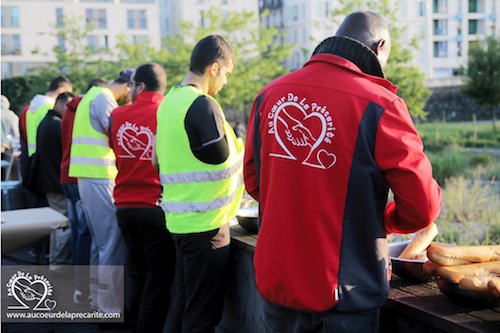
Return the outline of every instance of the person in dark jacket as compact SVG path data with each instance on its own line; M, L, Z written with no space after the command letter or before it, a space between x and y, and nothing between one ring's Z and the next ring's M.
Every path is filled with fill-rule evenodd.
M37 146L36 151L38 155L37 177L37 189L45 194L49 206L55 210L66 216L68 215L67 202L60 183L60 167L62 156L61 119L67 103L73 99L74 95L69 92L65 92L58 95L53 109L49 110L46 115L40 123L37 130ZM69 227L63 230L59 229L52 232L50 243L49 262L52 270L57 270L59 265L71 265L71 231Z

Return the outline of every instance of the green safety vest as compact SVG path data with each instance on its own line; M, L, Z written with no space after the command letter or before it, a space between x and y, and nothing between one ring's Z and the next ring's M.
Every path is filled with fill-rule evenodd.
M189 86L174 86L167 94L158 109L157 116L157 128L156 151L160 168L160 178L163 188L162 207L165 212L167 228L170 232L181 234L210 231L219 228L235 216L240 204L244 189L242 175L244 146L242 140L237 138L233 130L222 113L225 133L229 147L229 157L225 162L215 165L205 163L197 159L191 151L189 139L184 124L185 119L188 109L198 96L204 95L213 99L211 96L204 94L195 87Z
M115 179L117 174L116 161L115 155L113 151L109 146L108 136L97 131L92 127L90 119L90 103L101 93L113 94L108 88L98 87L92 87L84 96L78 105L75 116L72 137L69 173L69 177L83 178Z
M27 139L28 157L35 153L36 149L36 144L37 130L40 123L47 114L49 110L53 108L54 104L44 104L40 106L33 112L29 110L26 111L26 133Z

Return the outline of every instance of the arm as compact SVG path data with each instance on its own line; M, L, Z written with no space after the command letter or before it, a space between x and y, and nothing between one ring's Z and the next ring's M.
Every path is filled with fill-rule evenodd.
M256 126L255 121L256 116L259 112L258 107L255 106L259 104L256 99L254 102L247 127L247 135L245 143L245 147L244 166L243 174L246 190L249 195L253 198L258 201L259 199L259 185L258 180L256 160L254 154L256 153L254 143L256 139L260 139L260 134L256 131L260 130L254 126ZM257 150L257 154L259 153ZM260 99L261 97L257 98Z
M187 113L185 122L185 126L189 139L192 152L200 161L210 164L219 164L225 161L229 155L229 148L224 131L224 123L222 115L222 111L213 100L205 96L199 96L193 103Z
M414 126L404 101L398 98L387 107L382 116L379 125L375 150L376 162L384 173L388 185L394 193L395 201L388 204L385 213L385 224L387 232L412 233L429 225L438 217L441 207L441 189L433 177L431 163L423 151L423 144Z

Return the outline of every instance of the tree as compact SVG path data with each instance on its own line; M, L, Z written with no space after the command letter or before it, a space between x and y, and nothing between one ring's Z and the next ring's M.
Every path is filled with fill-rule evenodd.
M418 67L410 65L412 58L411 49L418 49L419 36L415 36L405 45L402 38L406 28L398 24L398 16L399 2L388 0L371 1L357 0L339 0L339 9L333 11L334 17L344 17L351 12L359 10L369 10L377 13L382 16L387 20L390 30L392 44L391 53L385 72L387 79L398 87L397 95L404 99L411 115L420 119L425 119L427 114L424 110L425 104L432 93L425 84L425 77Z
M231 12L224 16L219 8L213 7L204 13L204 21L208 23L207 27L199 26L195 27L187 22L180 22L180 28L178 33L164 40L166 47L162 51L162 56L157 55L153 57L166 68L169 78L169 82L173 84L180 82L188 69L190 56L194 43L207 35L215 33L221 34L231 45L235 52L237 64L229 80L229 84L225 87L217 97L224 109L232 110L236 113L235 118L246 118L251 104L258 93L265 85L274 79L288 72L284 66L285 59L291 55L292 45L279 43L281 39L278 30L274 28L267 28L259 24L259 20L256 14L248 11L236 12ZM263 16L269 15L266 11Z
M225 110L233 110L235 118L246 117L248 109L261 88L277 77L286 73L284 62L291 54L292 46L278 42L282 39L276 28L267 28L259 24L259 19L255 13L246 11L223 14L219 8L213 7L203 14L206 26L194 26L187 22L181 22L178 34L164 38L164 47L157 49L151 46L145 41L140 44L129 43L125 35L118 36L117 44L111 49L96 50L87 46L87 37L93 32L93 25L86 25L84 19L64 17L62 26L54 26L54 32L48 33L64 43L64 47L56 44L52 51L56 58L55 62L33 72L38 76L40 82L48 82L54 76L63 74L70 78L76 92L82 92L88 81L105 73L114 78L122 68L134 68L141 64L151 61L159 63L165 68L168 78L168 87L181 82L189 68L190 54L195 43L201 38L213 33L221 34L232 46L236 54L237 64L229 80L229 84L216 97ZM25 94L30 96L41 92L30 89Z
M474 44L469 50L467 67L465 70L465 82L462 87L464 94L470 97L483 107L491 109L493 129L493 132L496 136L496 111L500 103L500 40L495 36L491 36L486 39L486 44L484 47L479 43Z

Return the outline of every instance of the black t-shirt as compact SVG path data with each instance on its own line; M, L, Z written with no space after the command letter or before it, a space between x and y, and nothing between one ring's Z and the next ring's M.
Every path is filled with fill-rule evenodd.
M191 105L187 113L185 120L185 128L187 132L193 154L202 162L212 164L219 164L225 161L229 155L229 149L224 130L224 125L222 111L216 102L206 96L199 96Z

